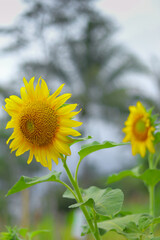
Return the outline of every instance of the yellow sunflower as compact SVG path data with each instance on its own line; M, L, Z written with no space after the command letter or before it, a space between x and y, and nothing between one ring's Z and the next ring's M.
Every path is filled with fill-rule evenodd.
M34 89L34 76L28 83L26 79L23 79L25 87L22 87L20 91L21 95L21 98L13 95L6 99L5 111L11 116L11 120L7 124L6 128L13 128L14 130L7 142L7 145L11 139L12 141L10 145L11 152L16 150L16 156L18 156L29 150L30 150L29 157L27 163L31 163L34 155L36 160L36 161L41 163L44 167L48 167L50 171L52 167L52 158L57 165L58 163L58 158L61 158L61 154L68 155L72 154L71 153L69 145L71 141L67 136L77 136L81 135L79 132L71 128L80 126L82 123L71 119L80 112L73 112L77 106L77 104L71 104L63 105L71 96L69 92L58 97L64 85L63 83L51 96L48 88L46 83L43 79L39 79L37 84Z
M128 118L125 124L126 127L122 130L126 135L124 139L123 138L123 142L131 142L132 150L132 154L135 155L140 152L141 157L144 157L146 153L146 149L150 150L149 151L149 152L154 153L155 151L153 143L154 137L153 138L153 133L155 129L151 124L150 118L150 114L149 114L141 103L142 102L137 102L137 106L131 106L129 107L130 113Z

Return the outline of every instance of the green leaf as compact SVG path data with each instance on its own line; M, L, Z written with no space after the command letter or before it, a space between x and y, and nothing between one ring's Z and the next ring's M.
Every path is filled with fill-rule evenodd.
M160 217L156 217L158 218L154 218L152 223L155 224L159 224L160 222Z
M90 233L91 232L89 226L87 225L83 225L82 228L83 229L81 233L81 236L84 236Z
M80 161L81 160L88 155L96 151L107 148L111 148L114 147L129 144L127 143L117 143L109 141L106 141L102 143L102 144L96 141L93 142L82 146L80 151L78 153L80 157Z
M26 235L28 231L28 229L26 228L21 228L19 229L19 233L22 237L26 237Z
M133 223L138 224L140 218L144 215L146 214L131 214L133 215L128 215L123 217L119 217L109 220L103 221L98 223L98 227L102 228L108 231L112 230L116 230L117 232L122 233L126 227L127 227L129 222L135 222Z
M119 189L116 189L112 190L111 188L101 189L97 187L93 186L85 190L83 190L83 198L84 202L82 203L75 204L70 206L73 207L78 207L82 205L86 205L92 207L94 207L96 213L105 216L113 216L119 212L121 210L124 198L123 192Z
M69 208L75 208L79 207L83 205L91 207L93 207L94 203L93 199L89 199L87 200L82 203L78 203L70 205Z
M92 139L92 136L86 136L88 137L80 138L70 138L72 139L72 143L69 145L72 145L79 142L84 141L91 139Z
M140 232L135 222L129 222L125 228L125 232L130 233L139 233Z
M137 178L141 175L139 173L140 167L138 167L140 166L136 167L130 170L125 170L121 172L117 173L119 174L114 174L108 177L107 182L107 184L109 184L119 181L124 178L130 176L136 178Z
M75 199L74 195L71 193L71 190L70 192L68 188L63 194L62 197L65 198L71 199Z
M112 231L110 231L106 233L105 236L105 240L128 240L126 237L121 234L116 233L118 232Z
M153 221L153 217L152 217L148 215L147 216L143 216L139 219L138 226L141 231L145 231L151 224Z
M146 185L150 185L155 186L159 181L160 183L160 170L158 169L148 169L142 173L140 173L141 165L130 170L126 170L118 173L119 174L114 174L108 177L107 182L107 184L110 184L119 181L124 178L130 176L139 179L143 180L146 184Z
M139 178L143 180L146 184L147 185L155 186L160 180L160 170L158 169L147 169Z
M7 196L11 195L12 194L16 193L30 187L39 183L48 182L55 182L53 181L58 182L59 180L59 178L61 174L61 172L58 172L54 171L45 176L39 177L33 177L33 178L22 176L16 184L10 189L6 195Z
M16 226L12 228L13 227L7 226L6 225L7 231L8 232L1 232L0 235L0 239L3 240L11 240L12 239L17 240L21 240L21 238L19 236L18 230Z
M51 231L47 230L38 230L28 233L29 239L29 240L33 240L31 239L37 235L44 233L48 233Z

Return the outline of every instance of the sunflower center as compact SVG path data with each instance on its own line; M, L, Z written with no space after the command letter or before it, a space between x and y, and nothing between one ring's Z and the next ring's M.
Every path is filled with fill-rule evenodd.
M20 119L20 129L25 138L31 143L37 146L45 146L51 143L55 134L57 127L57 116L56 116L54 111L51 107L44 103L39 101L36 102L27 104L23 110Z
M137 120L133 126L133 130L134 134L138 140L142 141L146 139L148 135L148 127L146 126L146 122L140 118L140 119Z

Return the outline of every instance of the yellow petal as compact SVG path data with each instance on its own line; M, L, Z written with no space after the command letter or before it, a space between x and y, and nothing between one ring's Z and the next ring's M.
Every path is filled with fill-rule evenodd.
M52 102L60 93L65 84L63 84L49 97L48 100L50 102Z
M67 94L64 94L58 97L52 102L52 106L55 110L62 106L71 96L71 94L69 93L65 93Z
M77 130L69 128L64 127L60 127L59 130L60 134L68 136L68 135L75 136L80 136L81 135Z
M28 100L28 94L27 96L26 88L25 87L21 87L20 92L22 100L25 102Z
M49 92L48 87L46 83L42 78L41 81L41 89L43 96L47 98L49 96Z
M54 146L57 150L59 152L65 155L71 155L70 146L69 148L68 144L63 143L63 142L56 139L54 142Z
M56 113L59 115L64 115L69 113L74 110L77 106L79 104L69 104L65 106L58 109Z
M24 144L22 146L21 144L18 148L18 149L15 154L17 155L15 156L20 156L21 155L25 152L29 150L29 147Z
M27 164L30 164L32 161L33 157L33 153L34 152L30 151L28 161L27 159Z
M62 120L60 120L60 125L64 127L77 127L82 125L82 122L74 121L76 120L64 119L62 117Z
M34 81L35 77L32 77L29 82L29 84L25 78L23 78L23 80L27 93L32 100L35 96L34 91Z

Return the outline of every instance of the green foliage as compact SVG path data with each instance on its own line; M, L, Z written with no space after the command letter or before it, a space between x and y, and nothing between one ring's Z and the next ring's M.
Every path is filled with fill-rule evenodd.
M93 186L85 190L82 190L83 202L84 203L77 203L70 206L70 208L81 207L79 206L85 205L90 207L94 209L97 214L105 216L110 216L110 217L115 215L121 210L123 202L124 197L122 192L120 189L116 189L112 190L111 188L103 189L101 189ZM73 195L70 194L68 190L63 194L63 197L70 198L74 199Z
M19 238L18 230L15 226L14 228L9 227L5 227L7 228L7 232L1 232L0 235L0 239L3 240L21 240L21 238Z
M23 176L19 179L19 180L8 192L6 196L8 196L12 194L16 193L30 187L39 183L48 182L58 182L59 180L59 178L61 174L61 172L58 172L54 171L45 176L41 177L35 177L31 178Z
M128 239L130 240L149 239L153 239L148 231L148 227L149 228L151 224L156 224L156 220L149 215L145 214L131 214L133 215L128 215L123 217L119 217L109 220L103 221L98 223L98 227L105 229L106 231L110 231L113 230L123 235Z
M47 233L50 231L46 230L38 230L30 232L26 228L22 228L18 229L17 227L10 228L12 227L5 227L7 228L7 232L1 232L0 235L0 240L31 240L36 236L43 233Z
M127 240L127 238L126 237L122 235L117 233L118 232L112 231L110 231L106 233L104 239L105 240Z
M146 184L146 185L155 186L160 180L160 170L158 169L148 169L140 175L139 178L143 180Z
M126 170L118 173L119 174L114 174L108 177L107 182L109 184L119 181L124 178L129 176L132 177L143 180L143 181L146 185L155 186L156 184L160 182L160 170L158 169L148 169L143 172L141 172L141 166L139 166L130 170Z
M96 141L95 141L89 144L83 145L82 146L82 147L80 151L78 153L80 157L80 161L81 160L88 155L96 151L103 149L110 148L123 145L126 145L126 143L117 143L109 141L105 141L102 143L100 143Z
M129 176L137 178L139 175L139 167L140 166L136 167L130 170L125 170L116 174L112 174L112 175L108 177L107 182L107 184L109 184L119 181L124 178Z

